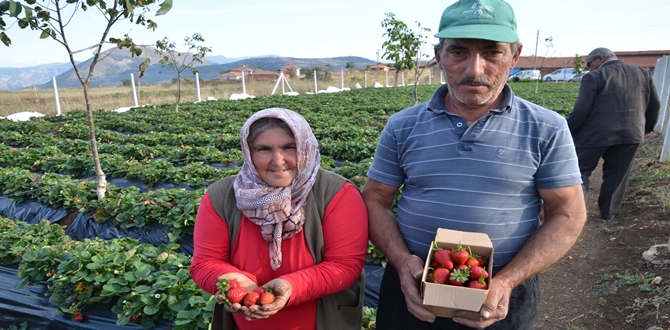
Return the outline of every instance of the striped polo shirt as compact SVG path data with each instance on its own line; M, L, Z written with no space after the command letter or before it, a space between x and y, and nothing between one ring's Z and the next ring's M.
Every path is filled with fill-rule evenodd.
M463 118L449 112L443 105L448 86L444 85L437 89L429 101L401 111L391 116L380 137L373 162L367 174L369 178L394 186L402 187L402 196L398 203L397 222L410 252L422 257L426 255L438 228L488 233L494 246L494 268L506 265L538 227L542 203L537 188L554 188L582 184L573 142L565 119L557 113L516 97L508 84L503 89L504 96L500 106L468 126Z

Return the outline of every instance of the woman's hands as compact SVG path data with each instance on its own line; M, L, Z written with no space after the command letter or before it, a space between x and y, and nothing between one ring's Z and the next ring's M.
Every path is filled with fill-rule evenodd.
M266 318L275 314L285 306L288 302L292 293L292 288L289 282L281 278L277 278L266 283L263 287L271 287L276 299L272 303L263 305L253 305L249 307L243 306L245 310L246 318L249 321Z
M255 282L245 275L240 273L232 272L231 273L227 273L217 277L217 281L220 282L225 279L229 281L235 281L239 283L241 288L246 288L250 292L254 290L258 286ZM224 309L229 312L234 314L243 315L246 309L246 307L239 303L234 303L230 305L224 303ZM223 297L223 293L219 290L215 295L215 301L218 303L222 303L225 301Z
M263 287L272 289L275 299L273 303L262 305L253 305L248 307L243 305L243 303L224 304L225 311L239 315L246 315L246 319L249 321L266 318L275 314L285 306L288 302L292 293L292 288L289 282L281 278L277 278L266 283ZM256 283L248 277L240 273L227 273L216 278L219 282L226 278L229 281L237 281L241 287L247 289L250 293L258 287ZM215 296L216 303L224 303L223 293L219 290Z

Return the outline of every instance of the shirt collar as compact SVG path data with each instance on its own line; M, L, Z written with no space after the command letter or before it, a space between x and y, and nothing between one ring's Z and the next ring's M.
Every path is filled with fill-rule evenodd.
M427 105L427 110L439 114L443 113L446 114L452 113L446 108L444 104L444 100L448 92L448 88L446 83L438 88L429 101ZM489 110L490 112L497 113L509 112L511 109L512 101L514 97L514 94L511 87L506 83L502 91L503 95L503 98L498 108Z

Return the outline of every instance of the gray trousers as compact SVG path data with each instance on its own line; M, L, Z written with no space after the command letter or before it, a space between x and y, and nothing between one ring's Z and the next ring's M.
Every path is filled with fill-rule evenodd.
M576 147L576 151L579 161L579 166L583 182L582 186L585 200L588 204L589 177L598 164L601 158L603 159L603 168L602 166L603 179L598 199L598 206L602 217L612 216L616 215L623 201L636 152L640 144L623 144L603 147Z

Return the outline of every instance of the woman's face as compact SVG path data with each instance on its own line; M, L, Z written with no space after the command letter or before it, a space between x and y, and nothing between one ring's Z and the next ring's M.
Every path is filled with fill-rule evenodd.
M290 185L297 174L297 155L295 139L283 129L278 127L271 127L258 136L250 147L252 163L264 182L270 186L277 187L285 187Z

